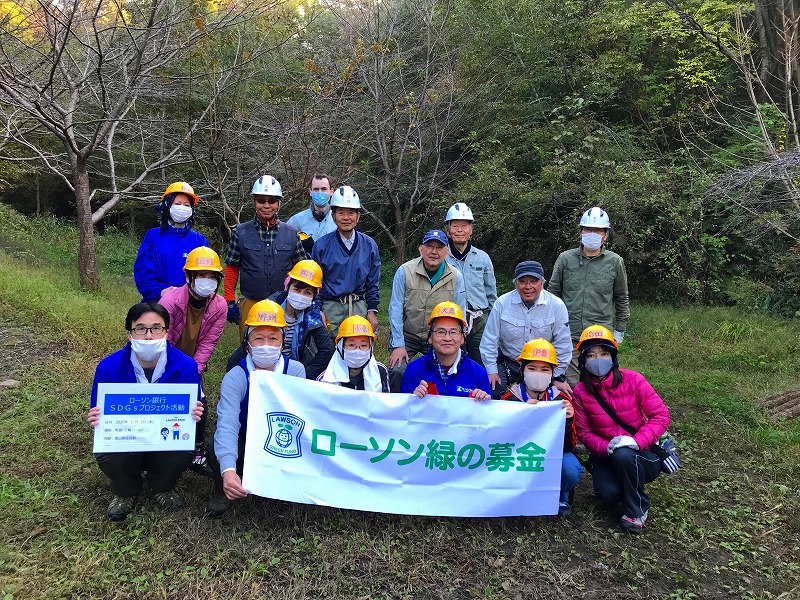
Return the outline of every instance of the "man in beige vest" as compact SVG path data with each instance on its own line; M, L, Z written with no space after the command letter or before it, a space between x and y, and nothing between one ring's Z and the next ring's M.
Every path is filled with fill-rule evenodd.
M419 248L420 258L413 259L400 266L395 273L389 307L389 316L391 333L389 366L391 392L399 392L404 371L410 359L417 354L424 354L427 350L428 328L427 319L434 307L441 302L450 301L456 303L466 312L466 290L462 274L444 261L449 251L447 237L442 230L433 230L426 233Z

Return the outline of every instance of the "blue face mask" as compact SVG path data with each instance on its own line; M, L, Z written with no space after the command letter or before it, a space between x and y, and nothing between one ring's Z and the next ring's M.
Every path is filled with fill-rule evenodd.
M316 206L323 207L327 205L329 200L329 197L327 192L316 191L312 191L311 194L312 201Z
M613 359L609 358L598 358L594 359L587 359L585 366L587 371L594 376L602 378L611 371L613 364Z

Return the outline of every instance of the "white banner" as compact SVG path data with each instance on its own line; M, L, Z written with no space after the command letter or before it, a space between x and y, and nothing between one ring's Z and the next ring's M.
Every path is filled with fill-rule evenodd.
M476 402L472 399L429 395L422 399L412 395L365 392L259 370L251 374L243 485L252 494L288 501L386 513L450 516L507 516L550 515L557 514L566 412L559 402L542 402L535 406L511 401Z
M101 411L100 421L94 431L93 453L138 452L191 450L195 448L196 424L191 417L191 410L195 406L198 393L198 384L124 383L99 383L97 403Z

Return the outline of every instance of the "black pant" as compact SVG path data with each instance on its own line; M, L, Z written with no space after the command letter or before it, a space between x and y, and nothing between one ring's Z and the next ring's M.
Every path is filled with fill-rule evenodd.
M214 482L215 494L223 494L223 480L220 465L215 453L213 435L206 441L207 457L207 464L212 471ZM240 478L243 476L243 470L246 434L240 430L238 441L238 452L236 466L236 471Z
M593 470L592 474L595 493L608 503L621 502L625 515L635 518L641 517L650 508L650 499L644 490L644 485L656 479L661 471L659 458L652 452L648 450L635 450L626 447L615 450L609 458L592 457Z
M160 493L170 491L174 489L182 473L189 465L193 458L193 452L181 451L167 451L159 452L99 453L95 455L98 465L105 475L110 479L112 491L116 496L129 497L136 496L141 493L143 485L142 471L147 471L147 482L154 493Z
M403 377L408 363L404 361L398 365L389 369L389 382L391 392L396 393L400 392ZM413 360L416 354L425 354L428 350L428 346L427 341L423 343L406 337L405 344L405 348L408 355L409 361ZM393 348L390 348L390 355Z
M512 360L505 356L498 350L498 356L497 360L498 374L500 381L492 391L493 399L500 399L509 389L512 385L520 380L520 367L516 360Z

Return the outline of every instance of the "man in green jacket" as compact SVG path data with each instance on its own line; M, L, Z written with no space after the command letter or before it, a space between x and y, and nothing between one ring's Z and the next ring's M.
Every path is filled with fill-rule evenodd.
M562 252L556 260L548 287L549 291L563 300L569 313L569 322L573 346L578 342L581 333L587 326L599 324L611 329L616 343L622 343L630 314L627 278L623 259L617 254L605 248L611 226L608 214L601 207L592 207L583 214L580 223L581 243L579 247ZM569 383L574 386L579 380L577 365L578 353L574 350L566 375Z

